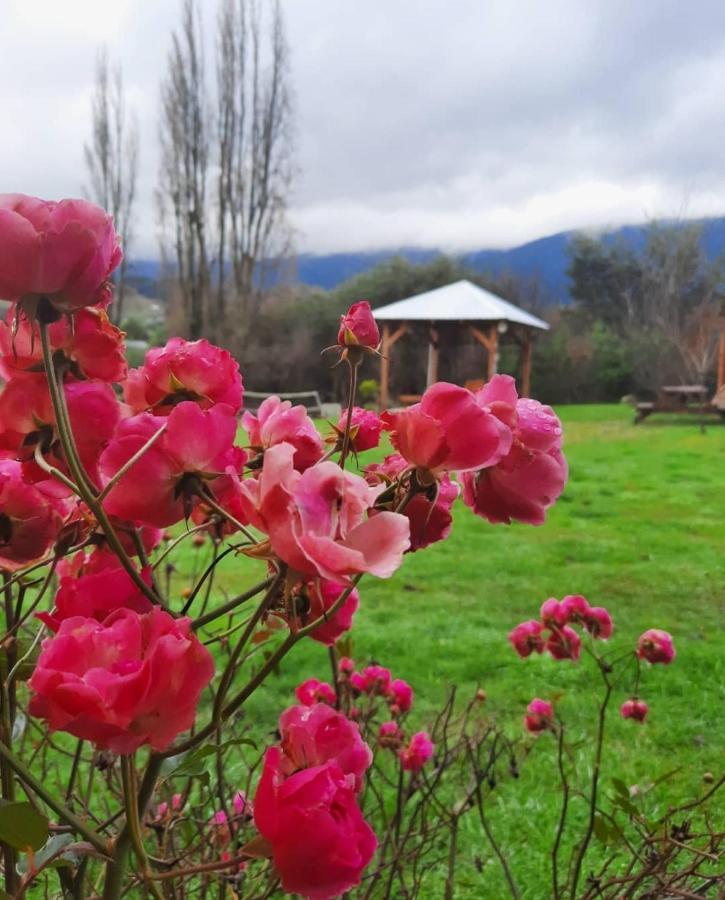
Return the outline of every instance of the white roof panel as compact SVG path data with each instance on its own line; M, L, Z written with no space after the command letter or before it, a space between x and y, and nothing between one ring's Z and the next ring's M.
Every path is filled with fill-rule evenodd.
M544 321L534 316L467 280L463 280L395 302L373 310L373 315L377 320L414 321L504 321L526 325L533 328L548 330L550 326Z

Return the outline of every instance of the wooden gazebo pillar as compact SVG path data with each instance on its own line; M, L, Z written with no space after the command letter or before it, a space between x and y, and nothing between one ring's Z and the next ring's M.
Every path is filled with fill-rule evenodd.
M408 325L405 323L400 324L393 333L389 324L385 323L383 329L381 348L380 387L379 400L379 407L381 411L387 409L389 405L390 365L390 357L394 344L408 331Z
M470 332L473 336L487 351L487 373L486 380L490 380L493 375L496 374L498 361L498 329L497 324L493 323L488 329L488 334L486 334L478 328L472 325L469 325Z
M426 385L429 387L438 380L439 344L439 335L438 330L434 327L430 327L430 333L428 351L427 380Z
M717 393L725 386L725 317L722 322L720 333L718 362L717 379Z
M527 329L524 335L521 345L521 395L527 398L530 394L531 384L532 350L532 336L531 331Z

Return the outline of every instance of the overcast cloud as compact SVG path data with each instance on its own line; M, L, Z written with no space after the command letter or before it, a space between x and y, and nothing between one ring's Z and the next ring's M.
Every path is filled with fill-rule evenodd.
M319 252L419 245L457 250L512 245L565 228L619 224L656 216L725 214L725 4L720 0L545 0L284 0L297 105L297 157L299 175L291 205L299 249ZM83 143L87 139L95 55L102 42L124 66L130 105L136 109L141 129L142 165L136 254L155 255L157 241L153 198L159 89L172 27L177 23L180 0L0 0L0 191L15 190L48 197L78 195L84 180ZM215 3L201 0L211 22Z

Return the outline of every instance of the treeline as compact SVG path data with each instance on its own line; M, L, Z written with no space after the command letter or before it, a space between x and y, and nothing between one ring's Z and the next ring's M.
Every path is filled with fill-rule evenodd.
M334 355L326 360L317 354L334 339L338 317L356 299L367 299L375 307L466 278L550 322L551 331L537 335L534 354L532 394L549 403L618 401L626 394L649 397L664 383L704 383L713 388L722 269L721 260L710 261L702 250L699 228L691 225L661 226L652 224L641 249L581 236L571 241L569 270L572 304L560 307L545 293L538 281L509 274L494 276L472 271L456 259L444 256L418 266L398 256L328 292L292 287L281 289L265 299L255 327L255 334L242 359L249 388L274 391L317 389L328 399L342 399L344 375L332 367ZM425 383L427 335L423 325L396 344L393 360L393 394L420 392ZM462 328L456 336L450 335L441 350L440 378L460 383L482 376L485 363L481 348ZM517 375L518 349L503 343L499 370ZM378 368L371 360L363 374L366 379L378 379Z

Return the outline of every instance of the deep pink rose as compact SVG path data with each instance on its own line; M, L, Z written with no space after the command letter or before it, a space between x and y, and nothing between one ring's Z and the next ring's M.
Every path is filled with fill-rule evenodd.
M437 477L446 472L466 472L496 465L510 451L512 438L511 430L487 408L479 403L472 393L466 389L446 382L438 382L427 389L419 403L398 412L387 411L382 414L383 425L390 433L391 443L408 463Z
M549 729L553 726L554 713L552 704L539 698L535 698L529 703L524 719L524 726L526 730L533 733L537 733Z
M341 675L348 676L352 674L354 670L354 662L351 658L347 657L341 657L338 662L338 670Z
M632 719L643 724L647 716L649 710L648 706L645 702L635 698L624 701L619 711L623 719Z
M586 621L590 611L590 607L587 600L581 595L567 595L562 600L561 607L565 622L572 623L582 624Z
M111 217L98 207L84 200L45 201L20 194L2 194L0 198L0 299L12 301L45 296L61 311L71 311L81 307L107 302L110 297L109 277L121 261L122 255Z
M406 517L390 512L382 512L370 517L366 517L381 489L370 487L361 477L345 471L332 462L320 462L300 474L293 466L295 450L292 445L283 443L274 446L265 452L263 466L259 477L242 481L242 497L249 522L268 534L272 550L294 570L308 576L344 583L355 573L369 572L380 577L389 577L399 566L409 543L409 525Z
M426 493L416 493L406 504L402 512L409 520L411 545L408 552L414 552L436 542L446 539L450 533L453 521L451 510L453 504L459 493L459 486L444 473ZM400 454L393 454L386 457L383 462L368 465L364 471L366 480L373 485L390 485L402 476L410 466Z
M390 669L376 664L367 666L363 669L362 674L364 681L363 692L386 695L390 689L392 679Z
M378 734L378 740L381 746L394 750L398 750L403 742L403 733L398 723L394 721L390 721L381 723Z
M550 627L562 626L568 622L568 618L567 611L559 600L555 598L550 598L544 601L540 609L540 615L543 625Z
M67 473L68 469L60 446L47 382L42 374L33 374L11 379L0 394L0 448L7 450L20 459L31 462L25 469L26 477L34 481L47 479L47 474L32 462L35 446L41 442L46 460ZM64 388L70 421L81 461L92 480L98 483L98 461L100 453L110 441L121 415L121 410L111 385L98 382L74 381L65 383Z
M403 769L407 771L419 772L428 761L432 758L435 748L427 732L423 731L417 733L412 736L407 746L400 751L400 758Z
M27 483L24 478L21 464L14 460L0 458L0 569L11 572L24 567L46 555L57 538L68 505L55 497L52 482Z
M395 706L402 713L408 712L413 706L414 693L412 687L405 681L401 679L395 679L391 681L388 693L389 702Z
M271 844L274 864L280 876L283 890L313 900L332 900L359 883L364 869L372 858L377 846L375 834L363 818L357 803L353 776L344 774L334 761L304 769L286 777L281 769L282 755L278 748L271 748L266 752L263 773L254 799L254 819L259 832Z
M114 475L164 425L167 430L113 487L103 502L107 512L120 518L163 528L179 521L199 502L199 490L203 488L215 495L215 490L226 487L228 478L234 479L238 471L240 459L233 446L236 430L236 418L229 406L219 404L204 412L196 403L188 401L175 405L167 418L143 413L120 422L112 441L101 456L100 467L104 483L108 483Z
M49 326L51 345L57 358L61 353L65 359L69 371L77 377L113 382L120 382L126 377L127 367L123 332L110 322L104 309L94 307L77 310L72 323L65 316ZM7 379L32 369L37 371L42 364L42 350L38 325L23 315L17 316L16 309L10 308L4 322L0 322L0 375Z
M542 623L536 620L528 620L516 626L508 635L508 639L516 652L520 657L525 658L529 656L534 652L541 654L545 646L545 641L543 636L544 626Z
M380 333L369 303L363 300L352 304L347 313L340 318L340 325L337 338L338 344L343 347L358 346L373 350L377 349L380 342Z
M243 399L243 386L238 364L229 352L210 343L204 339L191 342L175 337L169 340L164 347L151 349L147 352L143 366L130 372L124 387L124 397L134 412L150 411L157 415L166 415L180 402L193 401L203 409L208 409L218 403L226 404L235 414L241 410Z
M585 629L595 638L603 640L608 640L611 636L613 632L613 623L612 618L608 611L602 607L590 607L583 623Z
M328 618L316 629L310 634L311 638L331 647L340 637L352 627L353 619L359 604L359 595L357 590L353 589L348 597L334 615ZM307 585L307 593L310 605L306 620L313 621L325 614L332 606L346 588L344 585L328 581L318 580Z
M318 703L325 703L331 706L335 706L337 698L335 691L332 685L314 678L310 678L300 684L295 690L295 694L299 702L304 706L310 707Z
M282 401L278 396L272 396L265 399L260 406L256 416L250 412L244 412L242 419L242 423L247 433L252 450L262 452L277 444L286 443L295 447L294 468L301 472L320 460L324 453L324 443L303 405L293 406L290 401Z
M336 763L344 774L354 776L356 791L360 789L363 777L372 762L372 754L369 747L362 739L358 725L326 703L316 703L311 706L293 706L284 711L279 720L282 755L280 759L280 771L287 776L302 768L320 765L331 761Z
M355 452L359 453L377 447L380 441L380 436L383 426L381 419L375 412L358 407L353 407L351 419L350 436L350 445ZM346 428L348 415L346 410L342 413L335 430L343 435Z
M568 659L575 661L579 659L581 651L581 639L578 633L568 625L553 628L551 634L546 643L546 650L550 653L552 657L558 660L563 660Z
M80 551L79 555L85 558L84 574L62 575L54 603L55 607L53 613L41 613L37 616L55 633L63 620L74 617L92 618L102 623L108 615L124 607L142 614L151 611L152 605L148 598L140 591L114 554L107 550L99 549L87 555ZM144 580L150 583L150 572L143 571Z
M671 635L665 631L651 628L640 636L637 647L637 656L654 664L658 663L669 664L674 660L676 653Z
M41 653L29 683L32 693L30 713L46 720L51 731L61 730L117 753L128 754L148 743L155 750L164 750L179 733L191 728L200 694L214 674L214 663L210 653L192 633L189 618L176 619L155 606L150 612L141 615L129 609L121 609L107 617L103 623L83 617L69 618L62 622L56 635L44 641Z
M513 429L513 441L507 454L499 461L463 475L463 500L475 513L494 523L509 523L514 520L536 525L543 523L546 511L562 493L568 476L567 463L561 451L562 439L561 423L551 408L530 399L517 397L514 380L509 376L497 375L476 394L476 403Z

